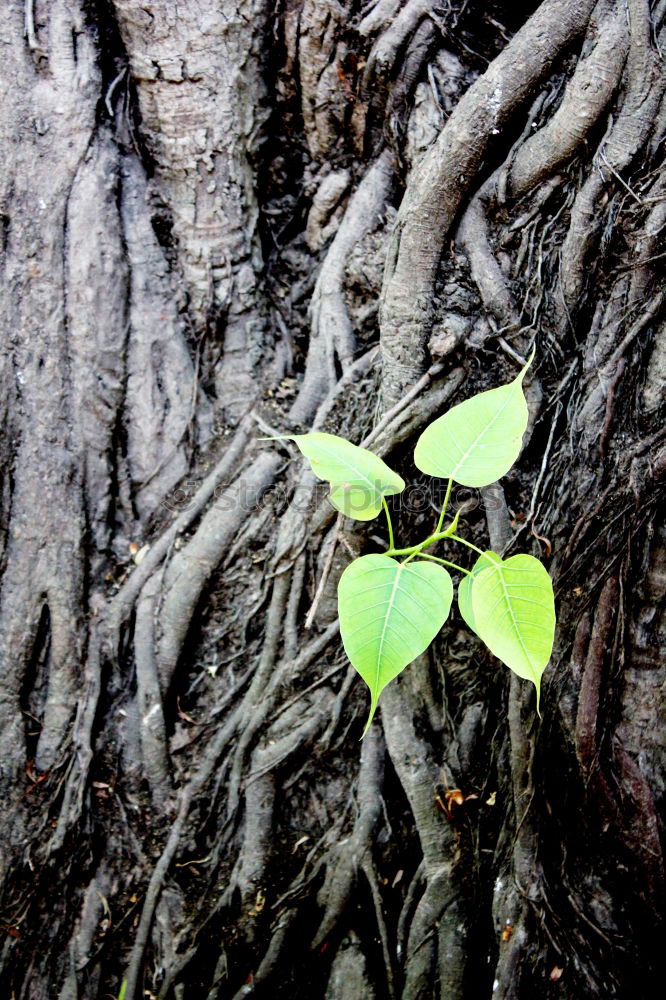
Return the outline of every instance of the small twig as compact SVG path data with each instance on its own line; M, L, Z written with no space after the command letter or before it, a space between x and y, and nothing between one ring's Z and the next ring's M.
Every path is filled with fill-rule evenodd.
M666 302L666 291L662 290L654 296L649 305L641 314L634 324L633 323L628 332L611 356L605 366L607 370L615 367L630 345L650 322L657 317Z
M305 630L309 630L312 626L316 612L322 596L329 575L333 560L340 530L343 522L343 515L339 514L333 532L332 543L323 568L321 577L311 606L308 612L304 625Z
M287 701L275 714L272 721L273 722L300 700L308 694L325 684L347 666L344 662L335 666L321 677Z
M505 352L522 366L526 365L527 359L521 355L521 354L514 350L502 336L498 336L497 339L499 344Z
M551 424L548 440L543 456L540 469L532 494L529 510L524 523L518 528L510 542L505 548L503 554L505 554L515 543L524 530L532 523L538 514L536 510L537 501L542 484L546 471L555 433L556 428L562 408L562 401L558 400L556 406L556 411Z
M599 155L605 164L615 177L625 189L636 201L643 208L643 202L639 195L635 193L632 189L624 180L618 172L607 159L605 152L601 151Z
M614 405L617 393L617 389L626 368L626 358L620 358L615 374L608 387L606 395L606 401L604 421L599 442L599 453L602 459L606 460L608 440L613 420L614 409Z
M639 259L632 263L618 268L617 270L619 274L625 273L629 271L634 270L639 267L648 264L666 257L666 252L664 252L650 256L650 257Z
M114 118L115 114L112 102L114 91L127 72L127 68L125 65L113 80L107 89L104 100L106 108L110 117Z
M395 405L388 410L366 438L361 443L361 447L367 448L391 422L430 382L433 378L443 370L444 366L443 362L437 362L429 368L427 372L401 397Z
M371 862L367 856L362 861L361 867L368 881L372 896L374 905L386 972L387 990L389 1000L395 1000L395 992L394 979L386 924L382 909L382 901L377 882L377 878Z
M251 413L252 417L264 434L276 438L289 440L289 436L282 433L277 429L268 424L257 412L253 411Z
M412 878L406 893L399 917L398 922L396 938L396 953L399 960L402 962L408 935L408 922L415 904L417 894L420 887L423 882L424 872L424 864L421 860Z
M552 550L552 542L545 536L539 535L536 530L535 525L536 521L539 516L541 510L542 504L540 504L534 517L530 523L530 529L532 536L540 542L544 544L546 552L545 553L547 558L550 557Z

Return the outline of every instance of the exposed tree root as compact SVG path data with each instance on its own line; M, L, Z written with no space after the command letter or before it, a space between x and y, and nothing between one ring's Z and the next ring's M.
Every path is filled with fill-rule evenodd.
M143 771L151 790L151 795L156 806L164 808L171 789L168 762L168 750L156 650L155 620L160 581L158 577L148 581L144 587L137 605L134 643L137 691L137 712L140 723L141 744Z
M332 933L342 915L352 888L361 868L365 854L371 849L372 836L381 812L380 790L384 768L384 740L376 730L368 734L362 746L356 796L356 815L351 836L334 845L324 862L325 874L318 898L323 909L323 915L311 943L312 949L317 949Z
M595 2L575 3L563 1L543 4L480 78L467 92L412 178L403 199L389 249L381 306L383 389L385 403L390 406L427 366L425 351L430 327L431 292L445 241L465 195L472 185L479 167L493 140L566 48L586 27Z
M636 0L629 7L629 48L627 60L626 87L619 114L602 140L595 156L596 169L582 187L572 208L570 228L562 249L562 259L567 263L562 272L561 284L564 307L569 315L577 308L584 284L586 259L598 237L602 215L598 210L600 199L608 184L614 184L617 178L631 163L641 145L651 133L666 86L662 73L659 84L653 85L658 73L657 56L649 41L651 28L648 3Z
M351 324L343 297L342 284L347 259L357 243L377 226L390 192L393 173L391 152L386 149L369 169L349 201L343 220L327 253L316 283L311 304L311 339L302 388L291 411L291 416L295 421L308 422L313 418L317 409L333 390L337 382L335 363L337 357L344 371L349 367L356 351L356 346Z

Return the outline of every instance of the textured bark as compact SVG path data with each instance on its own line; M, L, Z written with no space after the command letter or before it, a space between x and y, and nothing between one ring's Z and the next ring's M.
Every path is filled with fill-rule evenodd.
M175 5L168 0L146 3L135 0L114 0L113 4L137 95L143 141L152 161L155 196L163 203L175 243L187 300L187 316L197 334L211 329L223 336L223 363L218 366L217 395L230 416L241 414L257 393L252 378L265 346L264 309L258 278L262 263L253 159L266 114L260 62L267 31L267 3L263 0L245 0L219 5L200 1Z
M508 4L414 0L231 0L7 0L0 13L5 85L2 93L0 439L0 994L19 1000L96 1000L100 997L236 1000L252 994L300 1000L645 997L660 995L664 915L666 529L664 525L666 338L663 279L666 4L644 0L544 0L521 11ZM519 463L501 485L456 494L477 545L541 555L555 582L560 624L537 718L529 685L507 675L453 615L432 648L384 692L376 722L360 745L366 697L339 644L335 597L338 578L353 555L381 547L385 529L337 519L316 479L289 444L259 439L315 427L340 433L388 458L416 488L394 517L406 545L429 529L435 513L409 458L421 428L457 400L511 378L532 347L537 355L527 388L530 422Z

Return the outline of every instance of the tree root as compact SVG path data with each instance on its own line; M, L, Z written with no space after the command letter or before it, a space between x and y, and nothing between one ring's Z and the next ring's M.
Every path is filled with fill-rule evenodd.
M335 357L339 359L343 372L349 368L357 348L342 290L345 269L350 253L361 239L376 228L390 193L393 177L392 154L386 149L368 170L351 198L337 233L328 251L316 283L310 308L311 322L311 338L303 383L297 399L291 410L290 416L295 422L307 423L334 388L338 380L335 371Z
M179 808L164 849L152 873L143 906L135 940L127 970L126 1000L135 1000L143 954L147 943L155 909L164 880L178 848L192 803L208 782L223 751L228 747L233 736L242 730L243 754L250 741L246 736L250 726L260 711L262 721L273 706L278 686L273 679L272 687L258 709L248 711L248 698L250 706L254 705L251 688L241 704L237 706L214 737L207 749L204 761L181 794ZM337 633L337 623L303 649L291 666L295 676L309 665L312 661ZM233 810L227 806L227 818L231 820L239 799L238 786L240 782L241 754L237 749L235 754L236 766L236 791L233 795ZM258 722L253 729L253 734L259 727Z
M417 168L409 183L399 211L389 249L380 310L381 345L384 370L382 390L385 405L390 406L403 394L404 388L417 379L427 367L426 350L430 320L432 290L444 243L464 197L472 184L484 157L490 149L493 139L525 100L562 52L586 27L594 4L593 0L584 3L562 0L542 5L462 98L436 141Z
M365 1000L375 1000L376 992L368 977L366 958L360 941L355 932L351 931L337 951L332 963L325 996L325 1000L357 1000L361 997Z
M488 231L488 221L483 206L483 202L493 189L493 177L470 202L463 216L457 232L457 237L465 250L469 259L471 274L479 290L484 306L500 323L501 333L514 334L520 330L520 316L515 306L508 288L507 281L490 247ZM478 348L483 345L475 344Z
M390 24L404 2L404 0L375 0L370 9L361 22L358 29L360 35L364 36L368 36L382 29L386 24Z
M117 649L121 626L130 612L142 588L172 548L176 539L190 527L225 480L230 478L244 454L254 429L254 423L248 415L239 425L228 448L204 481L194 497L166 531L153 543L139 566L133 570L130 576L120 589L113 602L108 618L108 624L111 648Z
M154 803L160 810L164 810L169 799L172 789L169 773L167 740L156 654L155 617L161 579L153 576L143 587L137 606L134 643L137 691L137 709L140 722L141 746L144 776L148 782Z
M360 766L357 788L357 814L351 836L337 843L325 861L325 877L317 898L324 911L318 927L312 938L311 949L316 950L331 935L341 916L364 858L372 842L372 835L380 815L380 793L384 770L384 741L377 728L370 730L362 744Z
M399 52L406 42L433 7L433 0L408 0L396 16L385 21L386 28L375 42L368 57L364 73L364 87L368 87L375 76L384 76L394 68ZM358 29L363 34L370 34L372 29L368 30L368 16ZM369 24L377 23L375 18Z
M242 900L246 905L261 884L272 853L273 843L273 807L275 792L276 775L280 766L293 754L311 742L325 723L328 708L334 697L324 692L324 697L318 701L316 711L308 713L303 720L304 705L294 705L290 712L281 713L267 731L264 741L253 753L248 775L244 783L245 803L245 827L243 843L240 852L241 862L237 878Z
M512 804L516 830L504 876L495 882L493 897L493 914L496 933L500 936L500 952L495 971L494 993L506 1000L516 996L520 982L520 963L526 946L531 937L531 911L528 904L537 898L540 890L536 858L537 845L536 834L530 811L534 795L533 778L534 737L530 737L528 719L532 718L532 694L512 673L509 684L509 703L508 707Z
M248 512L259 504L264 490L273 484L281 460L275 452L265 451L260 453L243 473L239 480L225 490L204 515L193 538L174 556L165 573L160 617L162 629L159 644L158 661L163 689L167 690L175 669L201 593L212 572L220 562L247 517Z
M565 91L562 103L550 120L535 134L527 127L517 145L502 166L485 182L469 204L459 225L457 236L468 254L472 274L486 308L500 324L500 333L520 331L521 319L508 288L507 280L490 246L488 230L487 208L492 200L503 201L508 190L514 198L520 198L562 166L579 148L596 124L619 84L626 56L628 42L623 11L611 4L602 19L594 12L586 43L594 45L588 57L582 56Z
M283 647L283 659L275 663L282 636L285 614L295 616L303 581L304 557L300 555L288 570L276 574L261 659L250 686L242 701L226 721L206 752L206 761L181 793L179 811L163 852L151 876L128 969L128 998L132 996L130 988L136 989L143 954L163 882L177 850L192 802L207 782L214 767L235 733L241 734L235 746L229 775L227 779L227 830L236 815L249 751L277 702L283 679L288 676L291 685L338 633L337 621L333 623L294 658L289 655L294 645ZM273 770L315 733L323 716L318 713L296 730L286 715L287 731L270 749L256 750L252 756L250 776L245 786L247 815L252 813L251 804L258 795L265 804L265 822L246 832L246 843L240 854L240 867L234 879L248 899L266 864L272 799ZM455 391L462 374L457 372L452 380L425 397L426 406L415 396L430 380L430 376L378 427L372 436L380 453L385 452L396 441L405 438ZM283 518L275 545L274 566L293 547L293 533L289 518ZM362 806L356 836L361 857L367 843L370 802L372 798L372 817L376 816L375 801L367 791L368 806ZM339 915L343 902L334 915L332 910L322 920L322 935L328 934ZM202 582L221 553L218 539L217 552L199 572ZM341 901L350 892L358 860L345 881L347 888L338 894ZM314 487L314 477L304 472L301 483L307 494ZM205 483L205 492L210 498L214 481L221 478L219 465L214 477ZM244 439L245 429L241 426L232 447L235 452ZM132 595L126 589L121 607L127 608ZM197 513L205 504L199 493L196 498ZM277 716L278 731L285 723L285 718ZM224 468L230 467L233 457L228 455ZM173 573L178 556L166 571ZM200 537L201 525L189 546ZM144 586L154 586L155 575ZM201 521L205 526L210 510ZM329 408L325 405L320 414Z
M386 924L383 913L381 895L376 874L371 861L371 850L361 861L361 869L367 878L371 891L382 949L386 979L388 1000L395 1000L396 996L393 968L391 958L391 951Z
M584 285L586 259L598 236L602 215L599 211L600 200L608 185L614 182L632 162L638 150L653 130L657 111L666 88L666 79L661 76L659 85L654 83L658 69L657 55L650 45L650 22L648 5L641 0L632 0L630 6L629 29L629 48L625 74L626 88L622 105L616 119L601 142L595 156L596 169L589 177L579 192L572 208L570 226L562 250L563 265L560 279L565 321L577 309Z
M596 764L597 748L597 724L604 653L607 645L617 605L618 593L617 579L609 577L602 591L594 621L593 633L587 655L581 681L575 731L576 751L584 780L588 781Z
M423 855L423 876L427 885L412 921L405 961L405 982L403 997L415 1000L429 978L436 959L438 942L431 937L439 920L439 946L441 953L438 969L444 996L463 999L466 957L461 929L466 924L460 889L453 874L456 851L452 830L436 810L435 790L440 774L439 766L433 758L433 750L417 736L418 721L432 697L420 676L428 667L423 657L413 664L408 677L401 677L384 691L382 697L382 721L389 755L411 807Z
M561 104L547 123L519 146L508 168L507 191L516 199L522 197L564 165L577 151L595 126L618 88L625 63L628 47L625 10L622 4L608 3L597 6L592 16L581 57L572 76L565 89Z

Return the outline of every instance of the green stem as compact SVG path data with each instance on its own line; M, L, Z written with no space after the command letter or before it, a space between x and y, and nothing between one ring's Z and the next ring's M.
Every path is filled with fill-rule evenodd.
M382 502L384 510L386 515L389 535L389 551L393 550L394 543L394 539L393 528L389 510L385 498L382 494Z
M449 526L446 531L442 531L443 523L451 494L453 481L451 477L448 481L444 502L438 522L436 531L422 542L416 545L399 549L394 548L394 538L388 509L384 496L382 500L389 525L390 546L386 552L386 556L407 556L407 562L416 557L429 559L449 566L469 576L469 572L456 564L443 559L426 554L423 550L444 539L449 538L467 547L488 560L494 566L495 561L480 548L467 540L454 533L457 525L457 516Z
M493 565L497 564L484 551L472 543L461 537L448 531L436 533L417 545L401 549L390 549L385 553L390 556L405 555L409 556L421 554L423 549L427 548L439 541L448 538L464 545L487 559Z
M487 553L469 541L452 533L449 537L454 540L476 552L481 556L487 559L489 563L493 566L497 565L496 561L491 558Z
M433 545L440 540L451 537L456 537L451 533L457 525L457 514L445 532L442 528L452 490L453 480L449 478L443 505L439 518L436 531L422 542L416 545L400 549L395 549L391 533L390 546L386 553L387 556L402 555L406 555L410 557L420 554L422 550Z
M416 553L408 558L421 558L434 561L436 562L452 568L466 575L471 575L470 571L452 562L442 558L433 556L426 553Z
M421 550L434 544L439 540L450 537L446 532L439 532L429 537L424 541L416 545L401 549L389 549L386 554L390 556L399 555L409 555L421 553Z
M435 534L437 534L441 532L450 497L452 489L453 479L449 478L446 492Z

